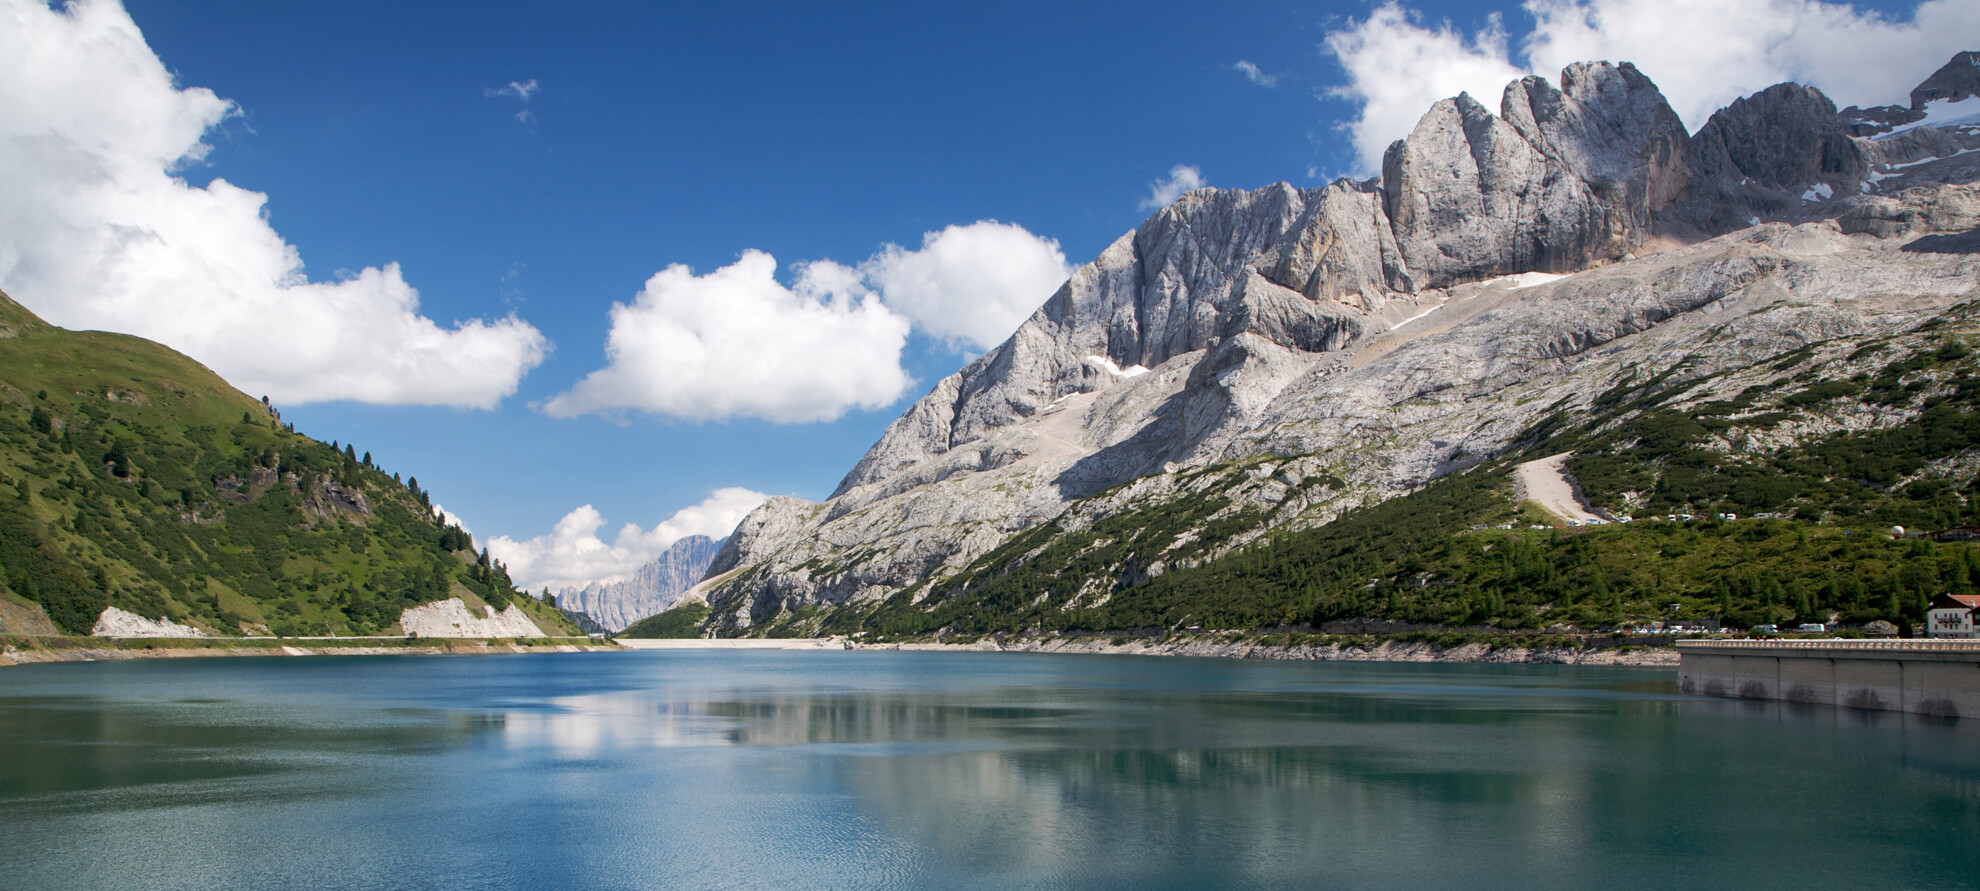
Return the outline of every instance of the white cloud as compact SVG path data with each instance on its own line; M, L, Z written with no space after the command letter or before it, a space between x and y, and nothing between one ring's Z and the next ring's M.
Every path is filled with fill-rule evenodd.
M242 389L289 404L329 400L491 407L515 390L520 377L543 360L549 344L538 330L515 317L442 326L418 313L418 296L393 263L329 282L309 282L297 250L273 230L265 214L266 196L217 179L197 188L173 173L206 157L205 132L236 111L231 103L202 88L180 89L122 7L112 0L79 0L57 9L40 0L0 0L0 196L0 288L57 325L128 332L163 342L200 360Z
M1494 109L1505 84L1527 73L1507 61L1506 35L1495 14L1482 31L1468 37L1454 30L1447 21L1434 29L1421 24L1421 16L1391 1L1375 9L1368 18L1329 34L1324 43L1349 73L1349 83L1331 91L1361 105L1360 116L1348 125L1355 151L1366 171L1378 171L1383 153L1391 142L1407 135L1421 116L1438 100L1465 91Z
M546 413L561 418L630 408L697 421L746 415L784 423L832 420L854 407L877 409L894 402L912 382L898 363L910 323L857 285L858 273L825 260L802 266L795 284L789 288L775 280L776 261L771 255L751 249L735 263L699 277L679 263L653 275L632 304L613 304L607 347L608 364L541 406Z
M1205 186L1206 183L1199 169L1193 166L1178 164L1171 169L1167 176L1150 183L1150 196L1142 201L1139 206L1143 210L1159 209L1172 203L1185 193Z
M539 89L539 84L534 78L523 82L512 81L504 87L487 89L483 94L490 97L495 97L507 95L512 96L526 103Z
M1072 270L1056 240L1037 236L1017 225L985 220L925 234L921 249L912 251L889 243L859 268L889 306L909 317L925 332L934 337L987 350L1006 338L1069 278Z
M540 90L538 82L534 79L520 82L512 81L503 87L484 90L484 96L492 98L505 96L512 97L521 102L523 107L515 116L518 121L533 126L536 122L536 118L529 106L530 98Z
M1465 34L1445 22L1427 26L1420 15L1392 1L1327 36L1326 44L1347 71L1349 81L1333 92L1362 105L1358 117L1346 125L1364 169L1374 170L1389 142L1404 137L1433 102L1465 90L1494 111L1506 83L1531 72L1554 78L1563 66L1581 60L1630 61L1655 82L1693 131L1718 107L1783 80L1813 84L1841 105L1907 104L1909 90L1980 34L1980 5L1968 0L1928 0L1915 6L1907 21L1846 5L1803 0L1529 0L1522 7L1535 23L1515 54L1496 15L1476 32Z
M830 421L854 408L879 409L896 401L912 383L899 361L911 325L939 340L985 349L1001 341L1052 294L1072 272L1057 242L1014 225L988 220L926 233L918 251L888 243L857 267L826 261L797 264L796 281L787 286L776 279L777 260L765 252L748 250L733 264L699 277L682 264L657 272L631 304L613 304L606 365L540 407L559 418L634 410L698 421L747 416L783 423Z
M597 535L606 520L591 504L582 505L558 521L551 532L519 542L507 536L495 536L487 545L491 556L503 562L521 589L580 587L596 581L609 582L628 577L682 538L697 534L719 539L731 533L746 514L767 499L767 495L737 486L718 489L701 503L683 509L647 530L631 522L622 527L610 544Z
M1240 60L1232 65L1233 69L1241 73L1251 82L1256 85L1269 88L1276 87L1280 76L1265 73L1255 64L1247 60Z
M1686 123L1694 131L1717 109L1739 97L1787 80L1815 85L1839 105L1909 104L1909 91L1957 52L1971 48L1980 31L1980 4L1969 0L1934 0L1916 5L1910 21L1893 21L1874 11L1858 12L1852 5L1793 0L1531 0L1525 5L1538 24L1524 46L1535 70L1552 75L1567 64L1589 58L1631 62L1654 80Z

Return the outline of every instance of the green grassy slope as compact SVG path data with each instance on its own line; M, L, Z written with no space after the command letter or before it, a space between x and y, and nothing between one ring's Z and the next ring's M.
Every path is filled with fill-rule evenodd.
M1980 523L1980 321L1969 304L1902 335L1874 340L1822 342L1739 369L1694 371L1682 357L1595 398L1589 407L1548 417L1503 456L1395 498L1351 511L1325 526L1289 532L1259 529L1266 510L1230 510L1215 496L1145 504L1069 533L1050 523L1022 534L953 575L924 580L884 601L787 614L750 630L756 634L865 633L890 636L1038 631L1146 631L1188 627L1250 629L1369 619L1455 627L1588 630L1660 620L1722 620L1736 628L1763 623L1887 620L1908 628L1936 592L1980 593L1980 545L1891 536L1891 525L1927 530ZM1593 504L1641 522L1574 529L1531 529L1513 500L1512 469L1518 462L1573 449L1570 467ZM1193 471L1235 482L1245 473L1273 471L1271 458ZM1151 578L1136 570L1137 555L1163 555L1175 569ZM1690 521L1649 520L1650 515L1691 514Z
M637 622L615 636L625 638L643 639L647 638L658 639L695 638L700 636L700 624L708 617L710 610L705 604L691 603L675 607Z
M286 635L391 633L402 608L456 594L500 608L517 601L547 633L575 632L556 611L515 590L502 566L472 553L465 533L439 525L415 482L384 472L348 446L340 448L294 433L265 403L238 392L200 364L161 345L130 336L56 329L0 293L0 596L16 604L37 603L59 630L84 635L107 604L228 634L271 632Z

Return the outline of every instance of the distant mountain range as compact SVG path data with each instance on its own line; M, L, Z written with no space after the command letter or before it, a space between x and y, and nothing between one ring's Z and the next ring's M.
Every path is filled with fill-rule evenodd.
M991 631L1240 628L1359 619L1452 625L1587 627L1739 614L1911 618L1921 589L1975 584L1949 551L1859 551L1835 526L1980 524L1980 443L1973 316L1980 280L1980 63L1963 52L1912 94L1910 105L1841 112L1818 89L1783 83L1732 103L1690 134L1650 79L1628 64L1586 63L1508 84L1495 113L1466 94L1438 102L1386 154L1380 178L1318 187L1190 191L1084 265L1007 341L943 380L895 421L823 503L775 497L744 519L708 570L706 631L721 634L978 634ZM1469 537L1473 526L1534 526L1512 500L1511 464L1571 450L1567 465L1593 504L1610 515L1774 515L1798 560L1761 556L1724 531L1712 547L1608 530L1514 547Z
M558 608L587 616L605 631L618 632L643 619L666 610L673 605L680 594L700 580L725 540L714 540L702 535L691 535L677 541L658 557L643 566L629 578L613 582L595 582L581 588L566 588L556 594Z

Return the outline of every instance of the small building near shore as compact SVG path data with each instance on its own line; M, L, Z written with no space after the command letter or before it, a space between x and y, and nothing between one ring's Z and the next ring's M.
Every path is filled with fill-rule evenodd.
M1934 638L1980 638L1980 604L1980 595L1939 594L1928 606L1926 625L1928 636Z

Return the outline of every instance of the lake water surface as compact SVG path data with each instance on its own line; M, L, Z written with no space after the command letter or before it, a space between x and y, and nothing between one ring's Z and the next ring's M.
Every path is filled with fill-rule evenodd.
M217 659L26 666L0 670L0 883L9 888L1217 888L1975 887L1980 870L1980 722L1937 723L1896 715L1673 696L1675 670L1507 666L1240 662L1167 658L904 652L648 651L628 654Z

